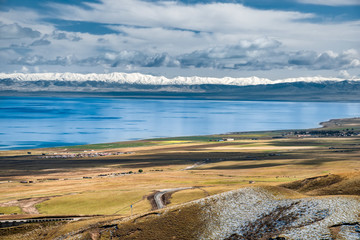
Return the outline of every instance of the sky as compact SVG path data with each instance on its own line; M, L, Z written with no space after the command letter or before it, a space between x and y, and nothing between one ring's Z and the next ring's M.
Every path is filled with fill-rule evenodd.
M220 1L188 0L13 0L0 0L0 72L6 73L63 72L89 73L132 72L170 77L180 76L229 77L247 77L254 76L274 79L316 76L349 78L360 78L360 0L226 0Z

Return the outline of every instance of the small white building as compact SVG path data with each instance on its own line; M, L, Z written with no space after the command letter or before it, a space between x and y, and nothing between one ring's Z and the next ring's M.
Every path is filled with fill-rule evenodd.
M234 141L234 138L225 138L222 140L227 141Z

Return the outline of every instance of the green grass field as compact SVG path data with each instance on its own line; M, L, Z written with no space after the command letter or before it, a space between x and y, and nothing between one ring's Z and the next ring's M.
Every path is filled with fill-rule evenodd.
M11 207L0 207L0 213L7 214L21 214L22 212L21 208L19 207L13 206L9 206Z
M130 205L133 205L133 213L140 213L145 211L149 211L151 207L148 201L143 197L151 193L149 191L143 190L138 190L134 191L130 190L108 190L104 191L98 190L100 191L89 192L85 192L78 194L68 196L56 197L37 205L37 208L41 214L54 215L61 215L65 213L88 215L103 215L122 214L127 215L131 213Z

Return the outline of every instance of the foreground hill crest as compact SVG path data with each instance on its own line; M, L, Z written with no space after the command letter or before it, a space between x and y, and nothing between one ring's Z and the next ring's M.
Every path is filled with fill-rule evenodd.
M70 239L80 238L95 233L100 239L145 239L149 240L172 239L209 239L240 240L297 239L311 239L315 240L326 239L359 239L360 235L358 231L359 226L360 198L356 196L304 197L297 193L280 187L247 187L212 196L191 202L138 216L120 220L116 220L98 225L99 232L96 234L93 226L88 233L85 228L78 232L73 232ZM55 233L56 239L64 239Z

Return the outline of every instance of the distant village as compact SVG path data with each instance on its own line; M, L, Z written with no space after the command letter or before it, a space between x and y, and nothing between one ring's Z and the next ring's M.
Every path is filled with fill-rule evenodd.
M295 138L314 137L343 137L360 136L360 130L351 128L352 129L336 130L296 130L288 132L284 132L284 133L278 136L274 136L270 138L276 139L281 138L292 138L297 137ZM236 140L241 139L241 135L238 136L240 137L234 138L211 139L210 141L232 141ZM231 134L240 134L242 133L235 132ZM258 140L258 138L252 138L252 140Z
M77 158L96 157L108 156L119 155L128 154L132 154L135 152L96 152L93 150L89 151L85 151L81 153L54 153L50 155L43 153L41 157L40 155L39 158L45 159L60 158L64 158L62 159L69 158Z
M290 132L284 135L291 135L299 137L341 137L358 136L360 135L360 131L352 129L346 129L342 130L320 130L302 131L298 131Z

